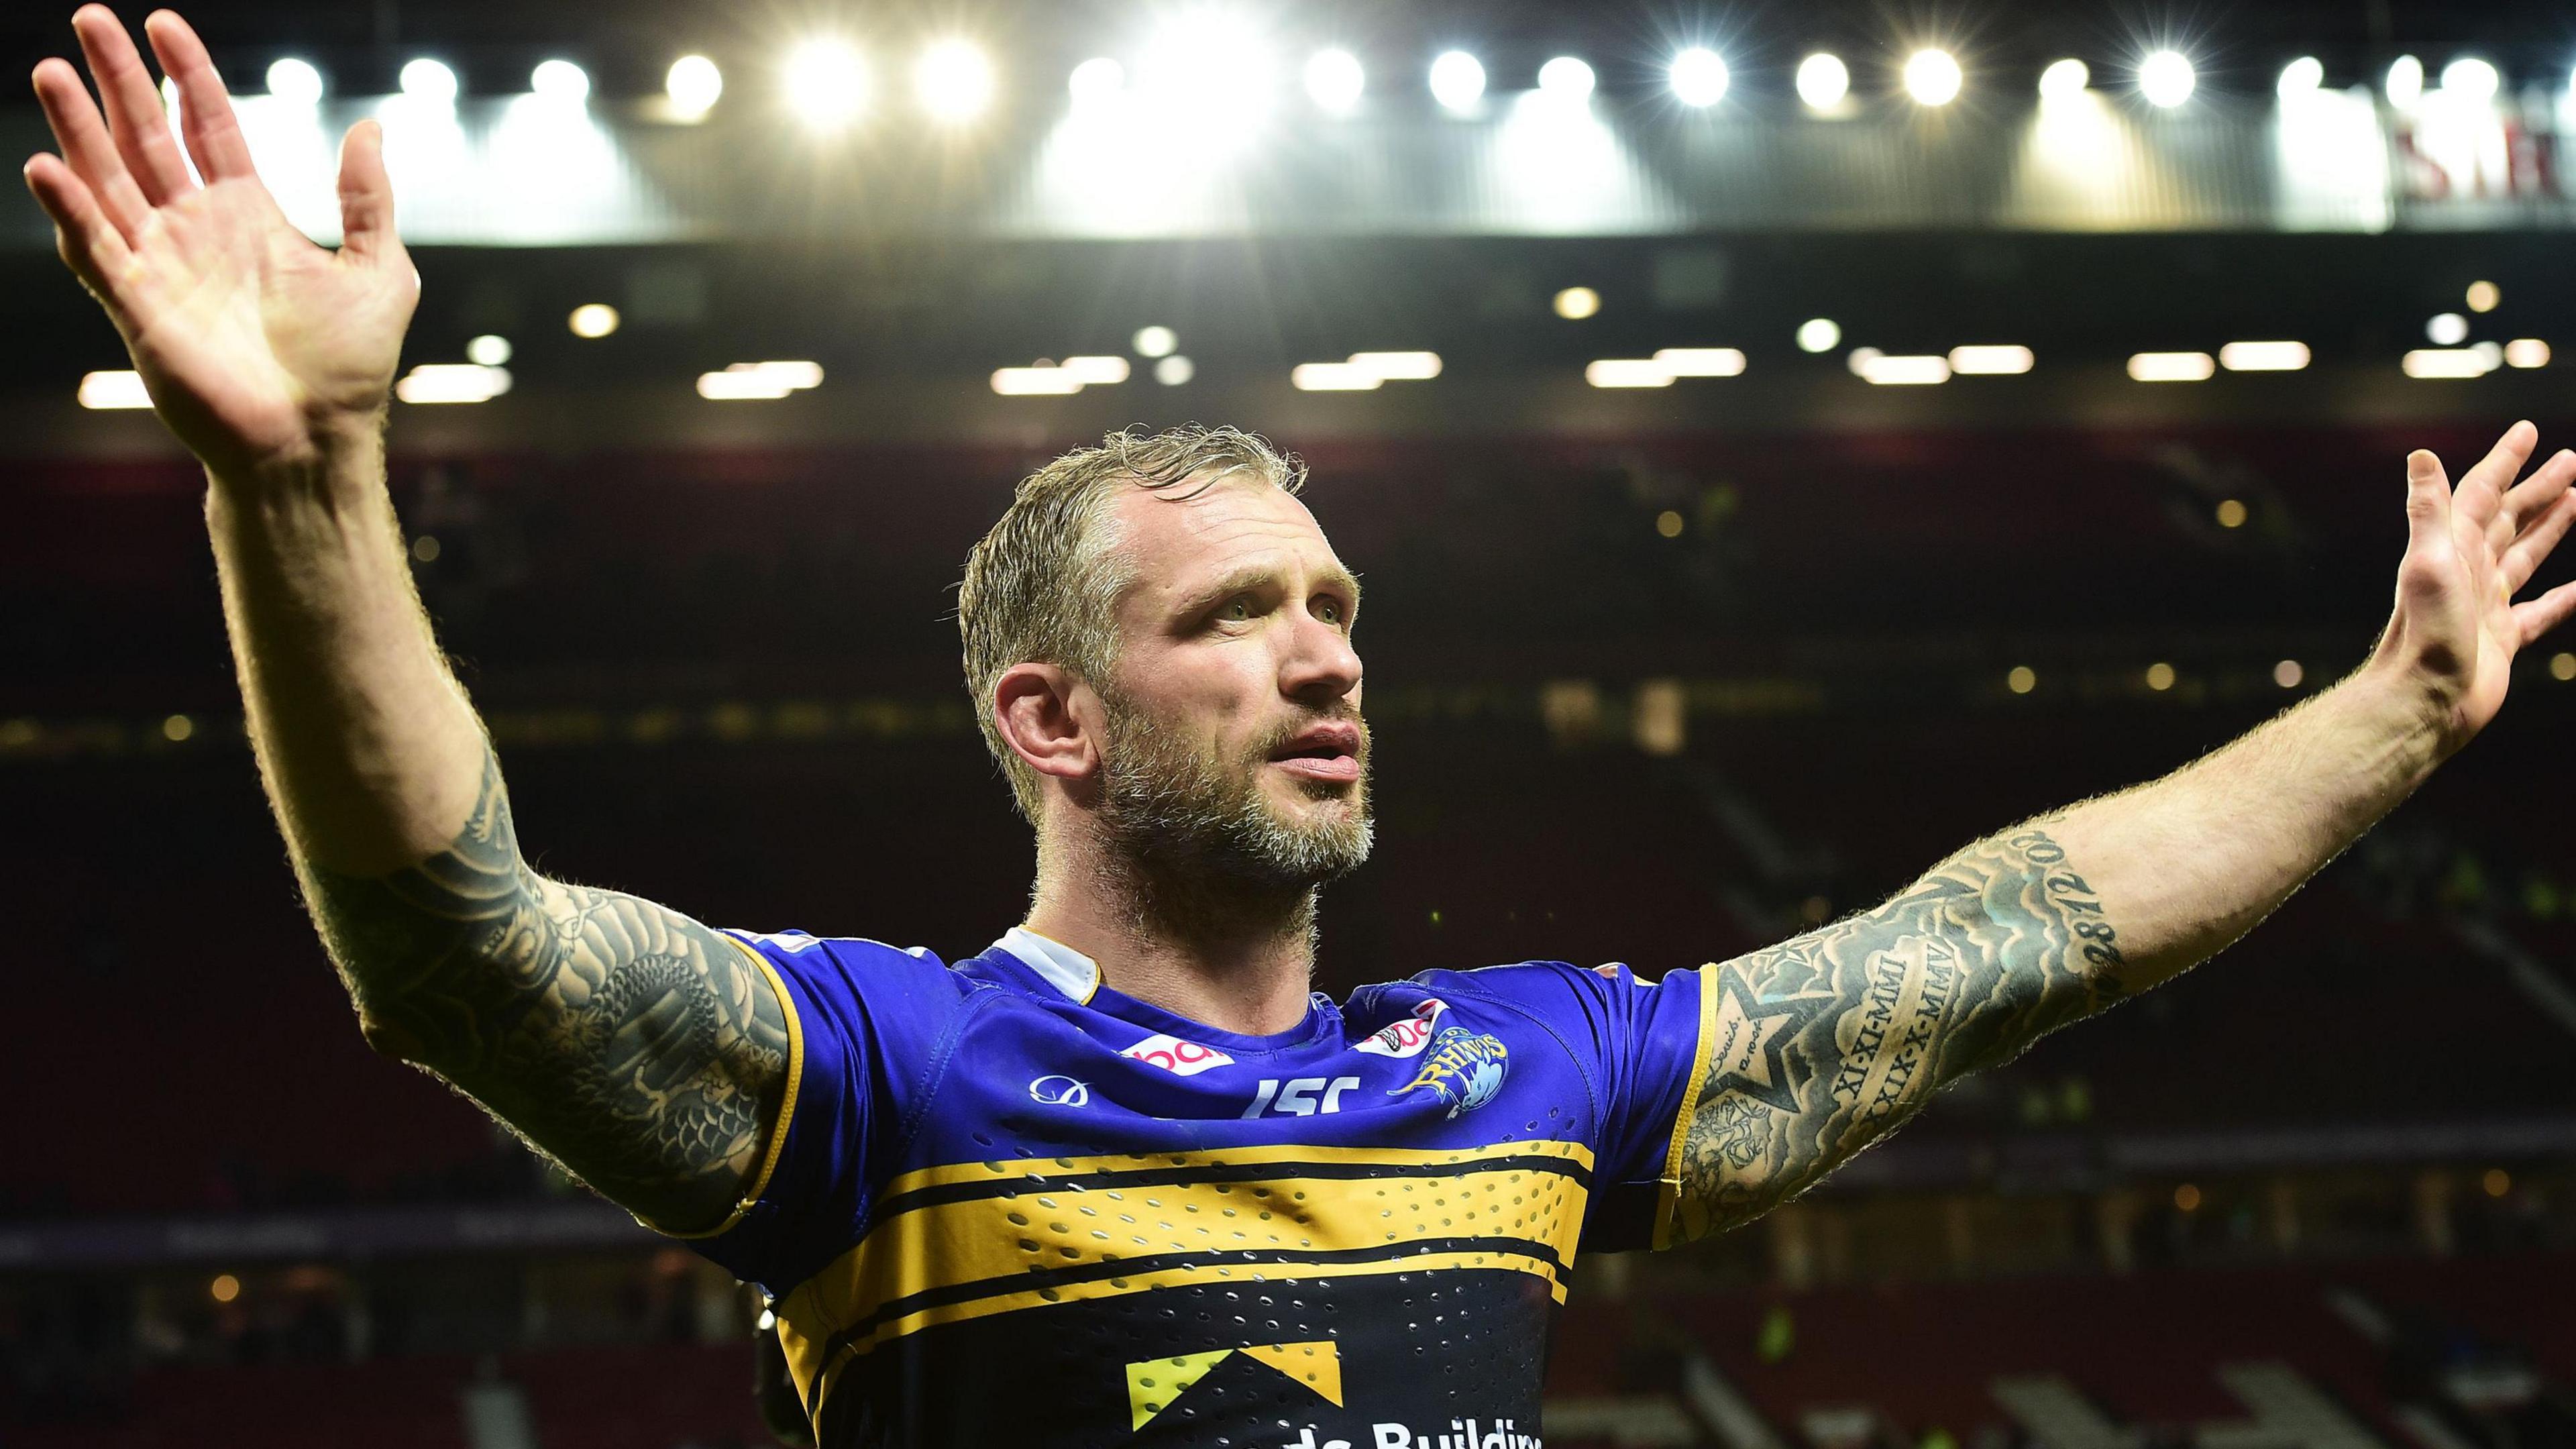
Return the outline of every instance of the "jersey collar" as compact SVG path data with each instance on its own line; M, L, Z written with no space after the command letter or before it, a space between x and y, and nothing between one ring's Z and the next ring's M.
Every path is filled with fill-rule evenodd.
M1101 986L1101 975L1097 962L1087 954L1020 926L1013 926L992 947L1004 951L1076 1004L1088 1004Z

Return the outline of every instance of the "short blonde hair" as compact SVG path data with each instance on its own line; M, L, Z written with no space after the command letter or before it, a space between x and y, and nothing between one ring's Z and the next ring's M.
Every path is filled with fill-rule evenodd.
M1069 451L1021 480L1004 514L969 553L957 598L964 671L988 749L1003 768L1021 814L1035 825L1042 801L1037 775L1007 746L993 718L995 686L1006 669L1023 662L1054 663L1098 687L1105 686L1119 651L1113 608L1133 575L1114 558L1117 537L1108 523L1107 502L1122 484L1187 498L1224 478L1249 474L1294 495L1303 487L1305 467L1295 456L1280 453L1261 437L1235 428L1194 424L1147 435L1131 429L1107 435L1100 446Z

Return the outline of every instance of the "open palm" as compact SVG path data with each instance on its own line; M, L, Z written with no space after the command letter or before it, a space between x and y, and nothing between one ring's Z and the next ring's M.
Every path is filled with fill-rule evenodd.
M290 224L258 177L228 98L200 40L178 16L157 11L146 24L153 50L179 89L186 158L179 151L142 58L116 17L102 5L87 5L73 19L106 110L105 120L69 63L49 59L36 69L35 86L63 154L30 160L27 181L54 221L63 258L99 298L121 333L160 413L180 438L222 476L307 455L326 430L353 420L369 425L383 405L418 291L417 276L392 227L392 200L376 125L363 121L343 142L340 181L344 243L337 253L315 245ZM186 160L194 159L204 184L190 178Z
M2514 655L2576 611L2576 584L2562 585L2519 605L2513 601L2576 519L2576 453L2561 450L2520 483L2514 481L2538 441L2536 428L2520 421L2452 488L2436 456L2420 449L2408 457L2409 544L2398 574L2395 611L2377 652L2382 660L2401 664L2422 679L2449 717L2443 723L2455 742L2463 742L2491 721L2505 700Z

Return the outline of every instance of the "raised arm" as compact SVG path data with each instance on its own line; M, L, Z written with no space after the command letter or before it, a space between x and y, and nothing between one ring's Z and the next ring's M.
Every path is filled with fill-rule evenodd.
M2409 544L2398 574L2396 610L2370 661L2352 676L2198 762L2160 780L2056 812L1968 846L1879 908L1709 970L1714 1028L1682 1149L1676 1238L1695 1237L1746 1222L1795 1195L1917 1111L1942 1084L2015 1057L2044 1034L2171 978L2236 940L2398 803L2501 708L2515 653L2576 609L2576 584L2519 605L2511 601L2576 518L2576 454L2561 452L2516 486L2537 434L2518 423L2453 492L2431 453L2409 456Z
M439 1072L619 1203L677 1230L718 1222L753 1171L786 1076L783 1010L748 952L683 916L631 897L547 881L519 856L499 772L480 722L440 653L414 588L385 481L382 436L390 384L419 280L396 233L377 126L361 122L341 148L342 247L326 251L293 230L258 179L223 87L196 36L168 11L146 22L154 51L179 88L183 157L139 53L112 12L89 4L73 18L107 117L65 61L45 60L33 80L62 153L31 158L25 178L57 226L59 250L120 331L163 419L207 466L206 513L258 768L317 923L376 1047Z

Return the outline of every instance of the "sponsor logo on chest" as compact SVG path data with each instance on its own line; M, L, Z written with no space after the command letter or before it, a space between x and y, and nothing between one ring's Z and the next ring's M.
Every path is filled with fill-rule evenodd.
M1168 1034L1157 1034L1137 1043L1120 1054L1125 1057L1147 1063L1182 1077L1189 1077L1216 1067L1232 1065L1234 1058L1215 1048L1184 1040Z
M1435 1037L1439 1016L1448 1009L1446 1003L1436 998L1428 998L1416 1005L1411 1016L1391 1024L1355 1045L1356 1051L1392 1058L1410 1058L1420 1055Z

